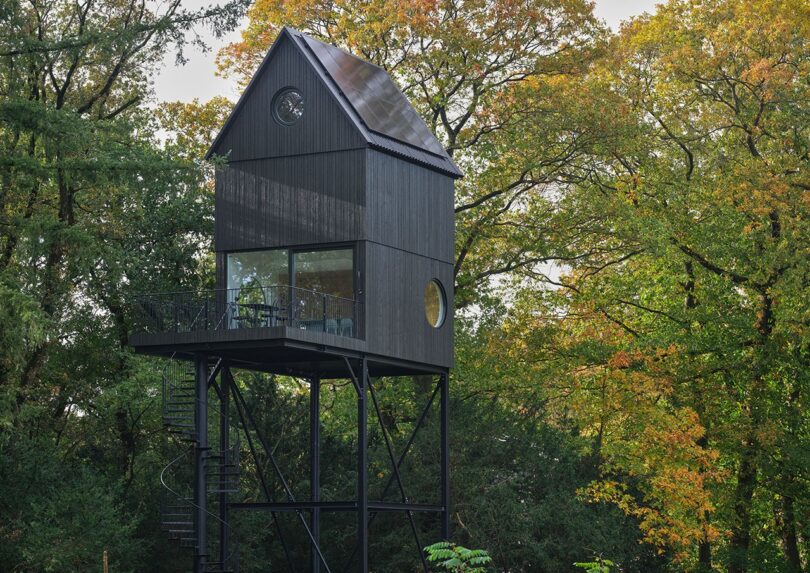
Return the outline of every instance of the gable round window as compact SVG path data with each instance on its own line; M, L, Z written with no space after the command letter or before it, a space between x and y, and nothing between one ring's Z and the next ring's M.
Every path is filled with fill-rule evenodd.
M431 279L426 285L424 293L424 299L425 315L428 322L432 327L437 328L441 327L445 320L447 309L446 297L445 292L440 282L435 279Z
M280 123L284 125L291 125L298 121L302 116L304 112L304 99L302 95L298 90L291 88L280 90L273 99L272 105L274 118Z

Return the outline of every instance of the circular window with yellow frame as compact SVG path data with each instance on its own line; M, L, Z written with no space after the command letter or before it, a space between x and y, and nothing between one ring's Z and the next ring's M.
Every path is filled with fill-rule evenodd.
M436 279L431 279L426 285L424 293L425 318L433 328L438 328L442 326L446 318L447 310L446 294L440 282Z

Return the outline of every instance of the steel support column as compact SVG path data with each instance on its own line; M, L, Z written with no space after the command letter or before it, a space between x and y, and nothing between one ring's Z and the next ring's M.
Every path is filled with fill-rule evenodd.
M450 486L449 463L449 376L446 371L440 375L441 398L440 403L440 446L441 452L440 456L441 474L441 504L443 508L441 527L441 538L448 541L450 537Z
M208 450L207 411L208 367L206 354L199 354L195 356L196 375L195 402L195 434L196 438L195 455L195 479L194 492L196 541L195 546L194 573L203 573L206 567L207 549L207 521L206 500L207 496L206 459Z
M229 559L229 547L230 543L228 494L227 479L223 466L220 471L219 515L220 519L219 530L219 560L223 567ZM230 419L229 415L230 381L229 367L225 364L221 370L220 381L221 386L219 419L220 425L220 445L221 455L225 456L230 446ZM223 463L226 458L222 458Z
M364 356L361 360L361 367L357 382L358 386L357 419L358 429L358 450L357 454L358 474L357 492L358 502L358 520L357 524L358 530L358 572L363 573L368 573L368 456L367 407L367 398L368 362Z
M312 377L310 382L310 468L311 502L316 503L320 502L320 377ZM320 560L314 545L320 544L320 507L313 507L309 521L315 543L311 544L311 573L320 573Z

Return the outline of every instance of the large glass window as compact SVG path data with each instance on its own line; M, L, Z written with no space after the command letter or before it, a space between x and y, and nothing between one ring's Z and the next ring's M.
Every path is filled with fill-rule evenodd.
M352 336L356 328L354 284L354 254L351 248L303 251L279 249L233 253L227 255L227 279L230 328L273 326L281 324L304 329L313 329L345 336ZM269 288L277 285L282 288Z
M266 287L274 285L290 285L300 288L350 299L354 299L353 250L348 248L339 249L304 251L293 251L295 277L290 277L289 260L289 252L283 249L230 253L227 258L227 289L259 287Z
M227 289L258 287L266 287L274 285L289 285L289 259L287 250L278 249L274 250L257 251L234 253L229 254L227 258Z
M296 287L349 299L354 299L353 262L353 249L338 249L334 250L322 250L293 252L295 274L294 283Z

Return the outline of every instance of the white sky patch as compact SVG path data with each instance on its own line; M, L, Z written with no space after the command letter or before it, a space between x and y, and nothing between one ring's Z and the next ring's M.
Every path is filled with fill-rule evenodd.
M594 12L596 16L604 20L612 30L617 31L621 22L646 12L651 13L655 11L656 5L662 3L662 0L595 0L595 7Z
M175 51L168 52L165 56L160 70L154 79L155 94L157 101L177 101L190 102L196 98L203 102L207 101L216 96L224 96L234 101L239 97L236 79L225 79L215 75L216 69L215 58L218 51L229 44L240 40L240 30L247 25L247 18L239 28L221 38L214 37L210 30L201 29L197 31L210 49L204 52L197 47L187 46L184 50L184 54L188 61L185 65L175 65ZM218 0L183 0L183 7L189 10L197 10L215 4Z
M186 51L187 63L182 66L175 65L175 56L173 52L166 55L160 70L154 79L155 94L158 101L178 101L189 102L196 98L203 102L210 100L213 96L224 96L235 101L239 95L236 79L225 79L216 76L215 58L218 51L223 47L240 39L240 31L236 30L220 39L215 38L208 30L197 30L211 49L206 52L190 47ZM595 15L606 22L613 30L617 30L621 21L644 12L652 12L659 2L655 0L596 0ZM212 0L185 0L183 6L189 10L202 8L212 3Z

